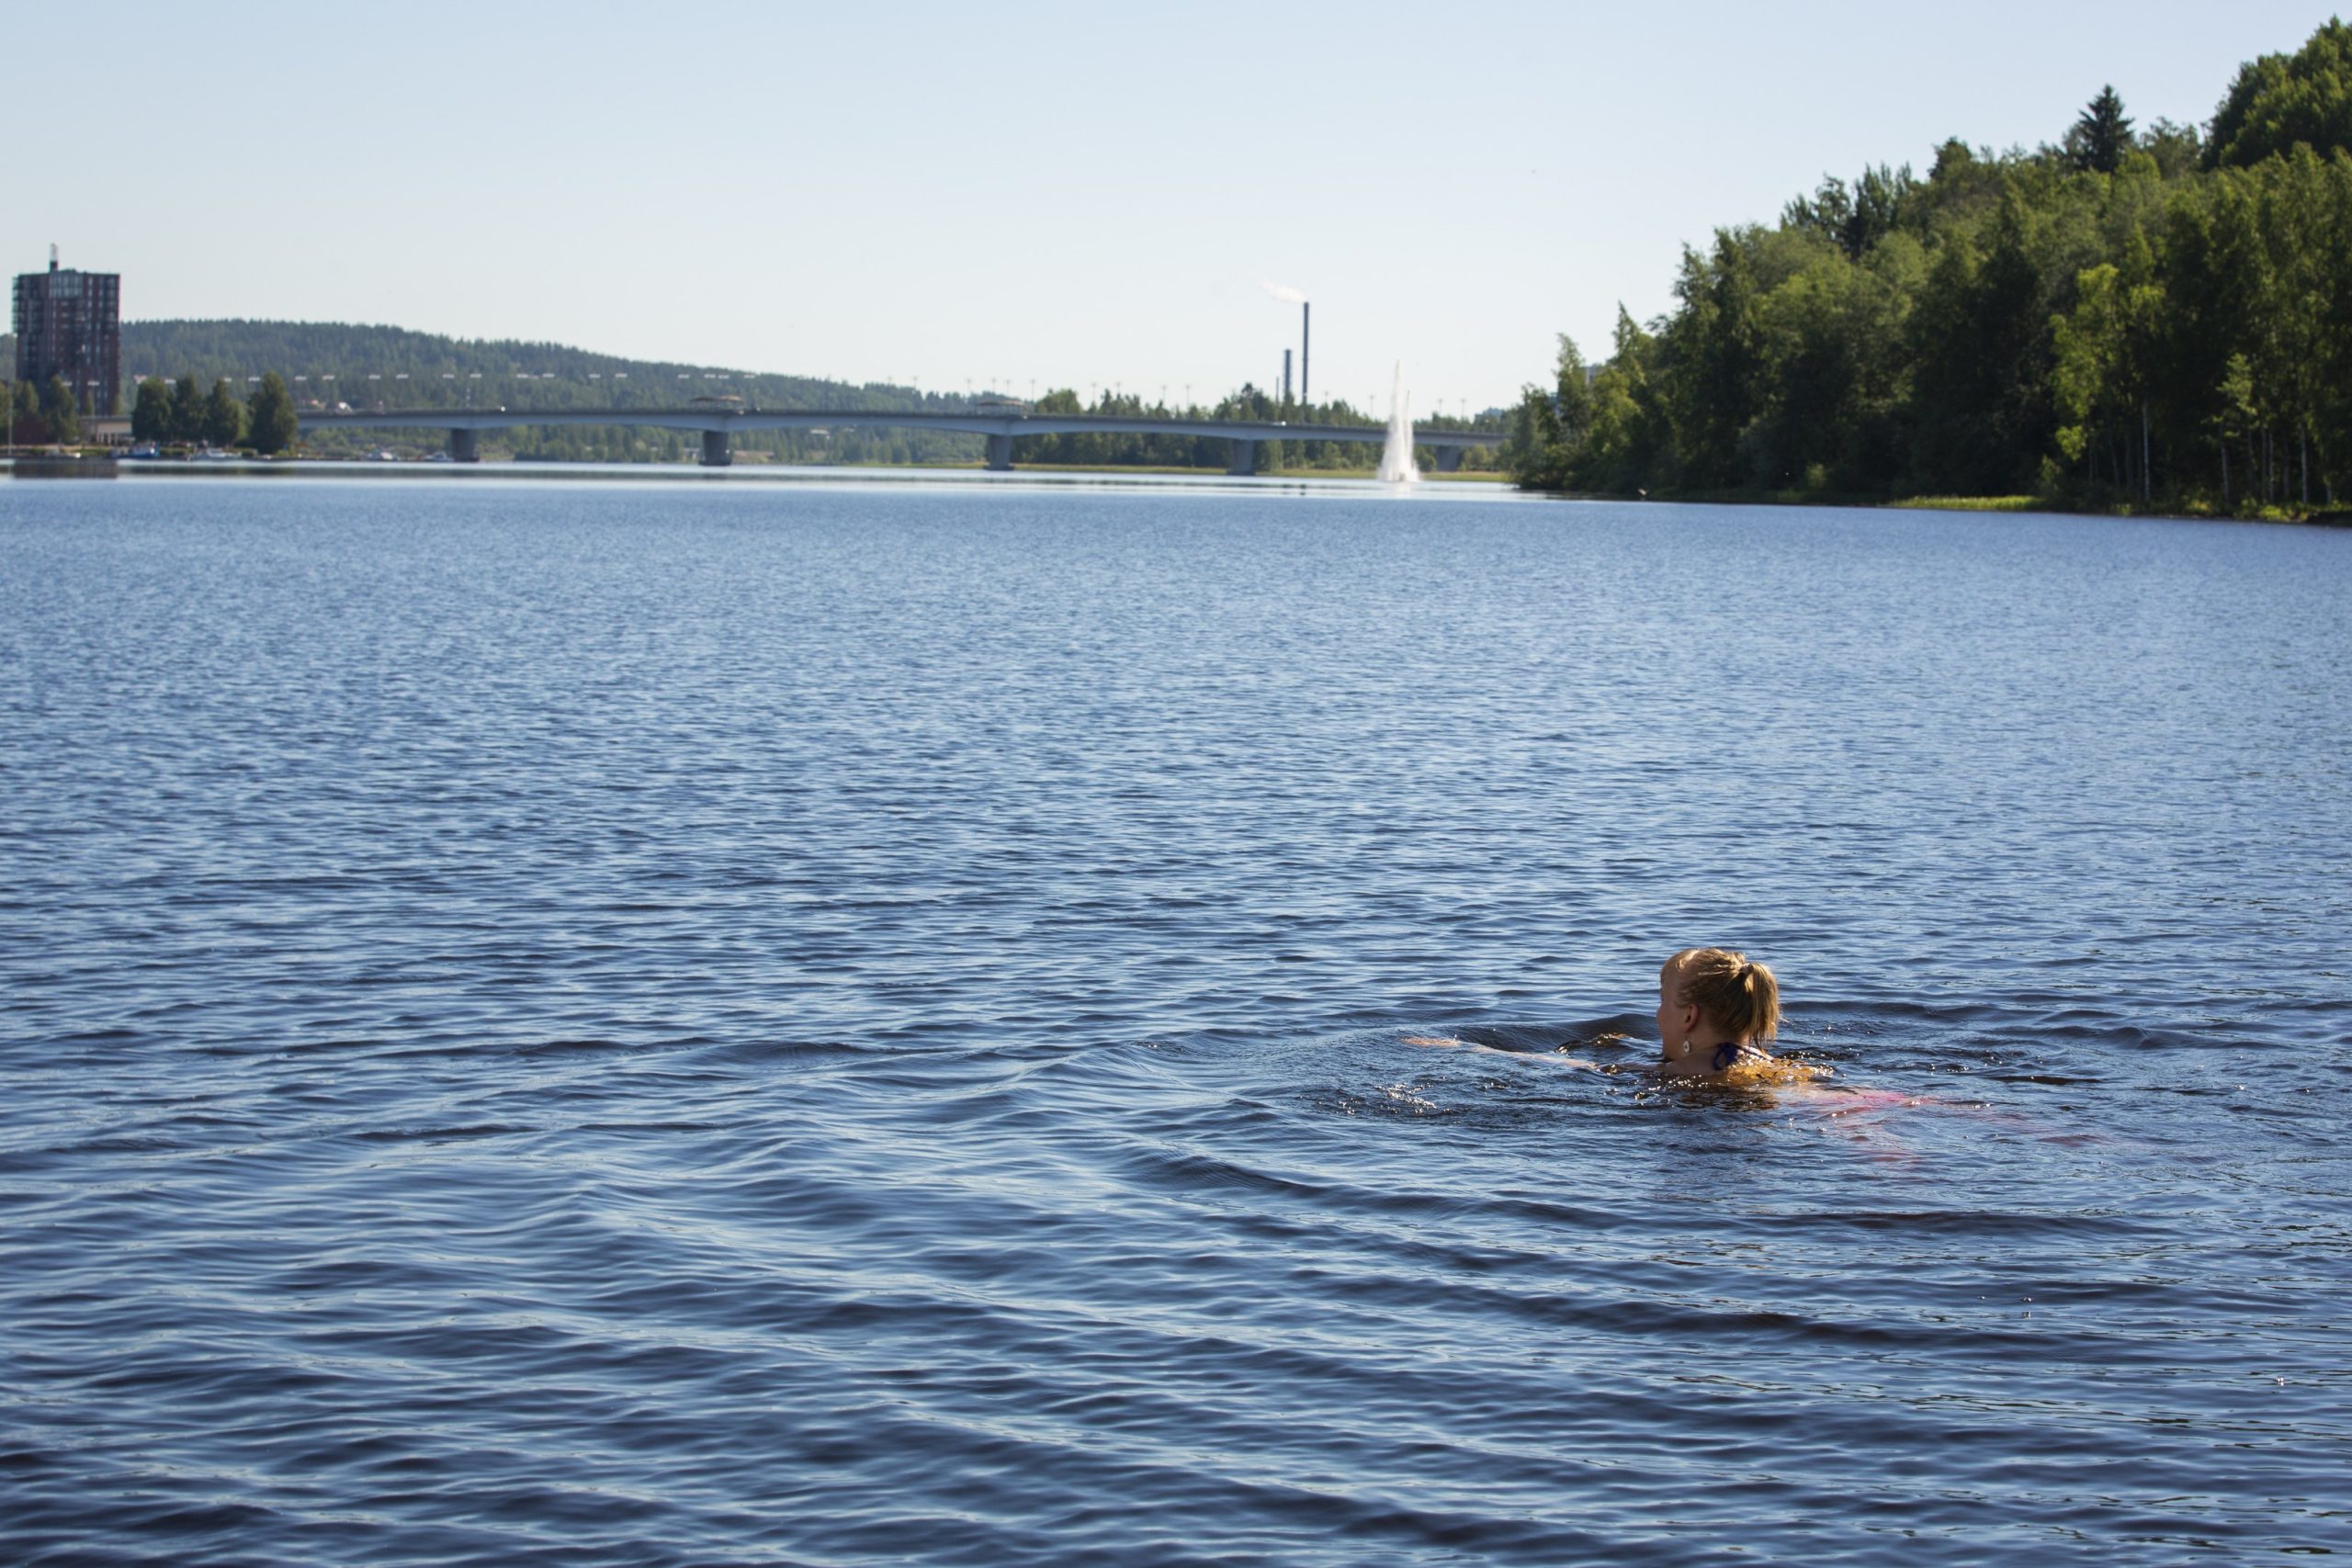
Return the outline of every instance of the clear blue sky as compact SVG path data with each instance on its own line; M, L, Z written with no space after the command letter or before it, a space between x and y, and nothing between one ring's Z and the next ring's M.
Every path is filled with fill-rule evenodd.
M1603 349L1620 300L1641 318L1664 310L1679 247L1726 223L1771 220L1788 196L1871 162L1926 164L1946 136L1997 147L2054 140L2107 82L2138 119L2206 120L2241 60L2297 47L2329 13L2297 4L1902 4L972 6L241 4L229 6L23 5L6 23L13 179L0 208L0 272L35 269L54 240L69 264L121 273L127 318L241 316L385 322L466 336L553 340L620 354L943 388L1111 384L1203 397L1273 375L1298 323L1261 285L1295 285L1315 300L1315 386L1385 404L1392 361L1404 360L1417 412L1500 403L1546 370L1558 331Z

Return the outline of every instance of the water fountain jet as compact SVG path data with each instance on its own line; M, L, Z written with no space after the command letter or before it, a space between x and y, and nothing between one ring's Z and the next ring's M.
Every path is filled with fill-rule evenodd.
M1382 483L1402 485L1417 483L1420 476L1414 460L1414 439L1399 360L1396 365L1392 392L1391 412L1378 477Z

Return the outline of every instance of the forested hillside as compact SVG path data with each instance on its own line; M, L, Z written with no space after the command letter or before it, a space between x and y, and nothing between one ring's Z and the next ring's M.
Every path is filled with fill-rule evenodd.
M2111 87L2095 97L2059 144L1997 153L1953 140L1938 150L1926 176L1879 165L1791 201L1775 225L1719 229L1707 250L1685 249L1673 311L1644 325L1621 311L1610 362L1589 376L1576 345L1563 338L1553 386L1528 389L1505 460L1527 487L1620 494L2034 495L2064 504L2245 512L2330 506L2352 481L2352 31L2333 19L2295 52L2245 64L2207 127L2136 126Z
M459 340L386 326L236 321L163 321L123 323L125 402L133 402L143 380L177 385L180 401L192 405L219 381L241 398L263 377L276 372L301 408L529 408L673 407L701 397L732 397L759 408L953 412L973 399L882 384L859 385L624 358L550 344ZM978 463L982 438L946 433L851 428L829 433L749 432L731 437L738 458L823 463ZM615 425L526 427L482 434L482 453L550 460L682 461L699 454L696 434ZM1179 409L1106 388L1090 403L1068 388L1047 392L1035 405L1045 412L1378 425L1382 419L1340 400L1314 405L1287 402L1246 384L1213 405ZM1019 438L1015 462L1037 466L1138 466L1226 470L1229 447L1223 438L1090 434ZM1261 470L1361 469L1376 462L1378 449L1359 444L1267 441L1257 449ZM440 446L440 432L356 429L305 436L304 450L330 457L385 445L413 452ZM1491 451L1474 448L1464 468L1493 467ZM1423 418L1419 423L1467 428L1475 421ZM28 413L25 425L39 435L42 426Z
M778 408L915 410L950 408L964 400L878 383L859 387L806 378L754 374L679 363L634 360L551 344L456 339L386 326L236 321L126 321L122 333L126 388L146 378L192 378L202 387L225 377L235 388L273 370L285 378L300 406L424 408L469 405L514 409L676 406L703 396L738 396L748 405ZM734 438L738 453L796 461L949 462L979 459L978 438L928 432L845 431L826 437L796 432L749 433ZM695 434L613 426L562 426L484 434L485 455L607 461L681 460L700 451ZM437 434L360 431L331 434L310 446L439 445Z

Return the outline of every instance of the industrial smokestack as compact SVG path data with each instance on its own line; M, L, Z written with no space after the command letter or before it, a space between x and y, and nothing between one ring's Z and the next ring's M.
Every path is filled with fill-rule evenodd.
M1308 381L1308 354L1311 322L1311 304L1302 299L1302 341L1300 353L1299 400L1303 405L1309 400Z
M1292 352L1286 348L1283 352L1283 361L1281 385L1283 401L1286 404L1291 401L1292 381Z

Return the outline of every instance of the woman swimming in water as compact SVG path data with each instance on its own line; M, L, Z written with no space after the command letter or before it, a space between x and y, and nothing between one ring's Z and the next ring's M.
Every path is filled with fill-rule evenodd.
M1760 1043L1776 1036L1780 1019L1777 981L1770 969L1740 953L1718 948L1692 948L1672 954L1660 970L1660 998L1656 1016L1660 1040L1659 1079L1749 1085L1803 1083L1828 1076L1829 1069L1772 1056ZM1524 1055L1453 1037L1407 1035L1403 1042L1413 1045L1462 1047L1507 1055ZM1609 1072L1621 1069L1579 1057L1555 1054L1551 1059L1561 1065ZM1609 1033L1590 1043L1612 1043L1624 1037Z
M1776 1035L1780 1018L1777 981L1769 968L1735 952L1718 948L1693 948L1676 953L1660 968L1660 999L1656 1015L1661 1044L1660 1076L1668 1079L1754 1077L1785 1066L1761 1047Z

